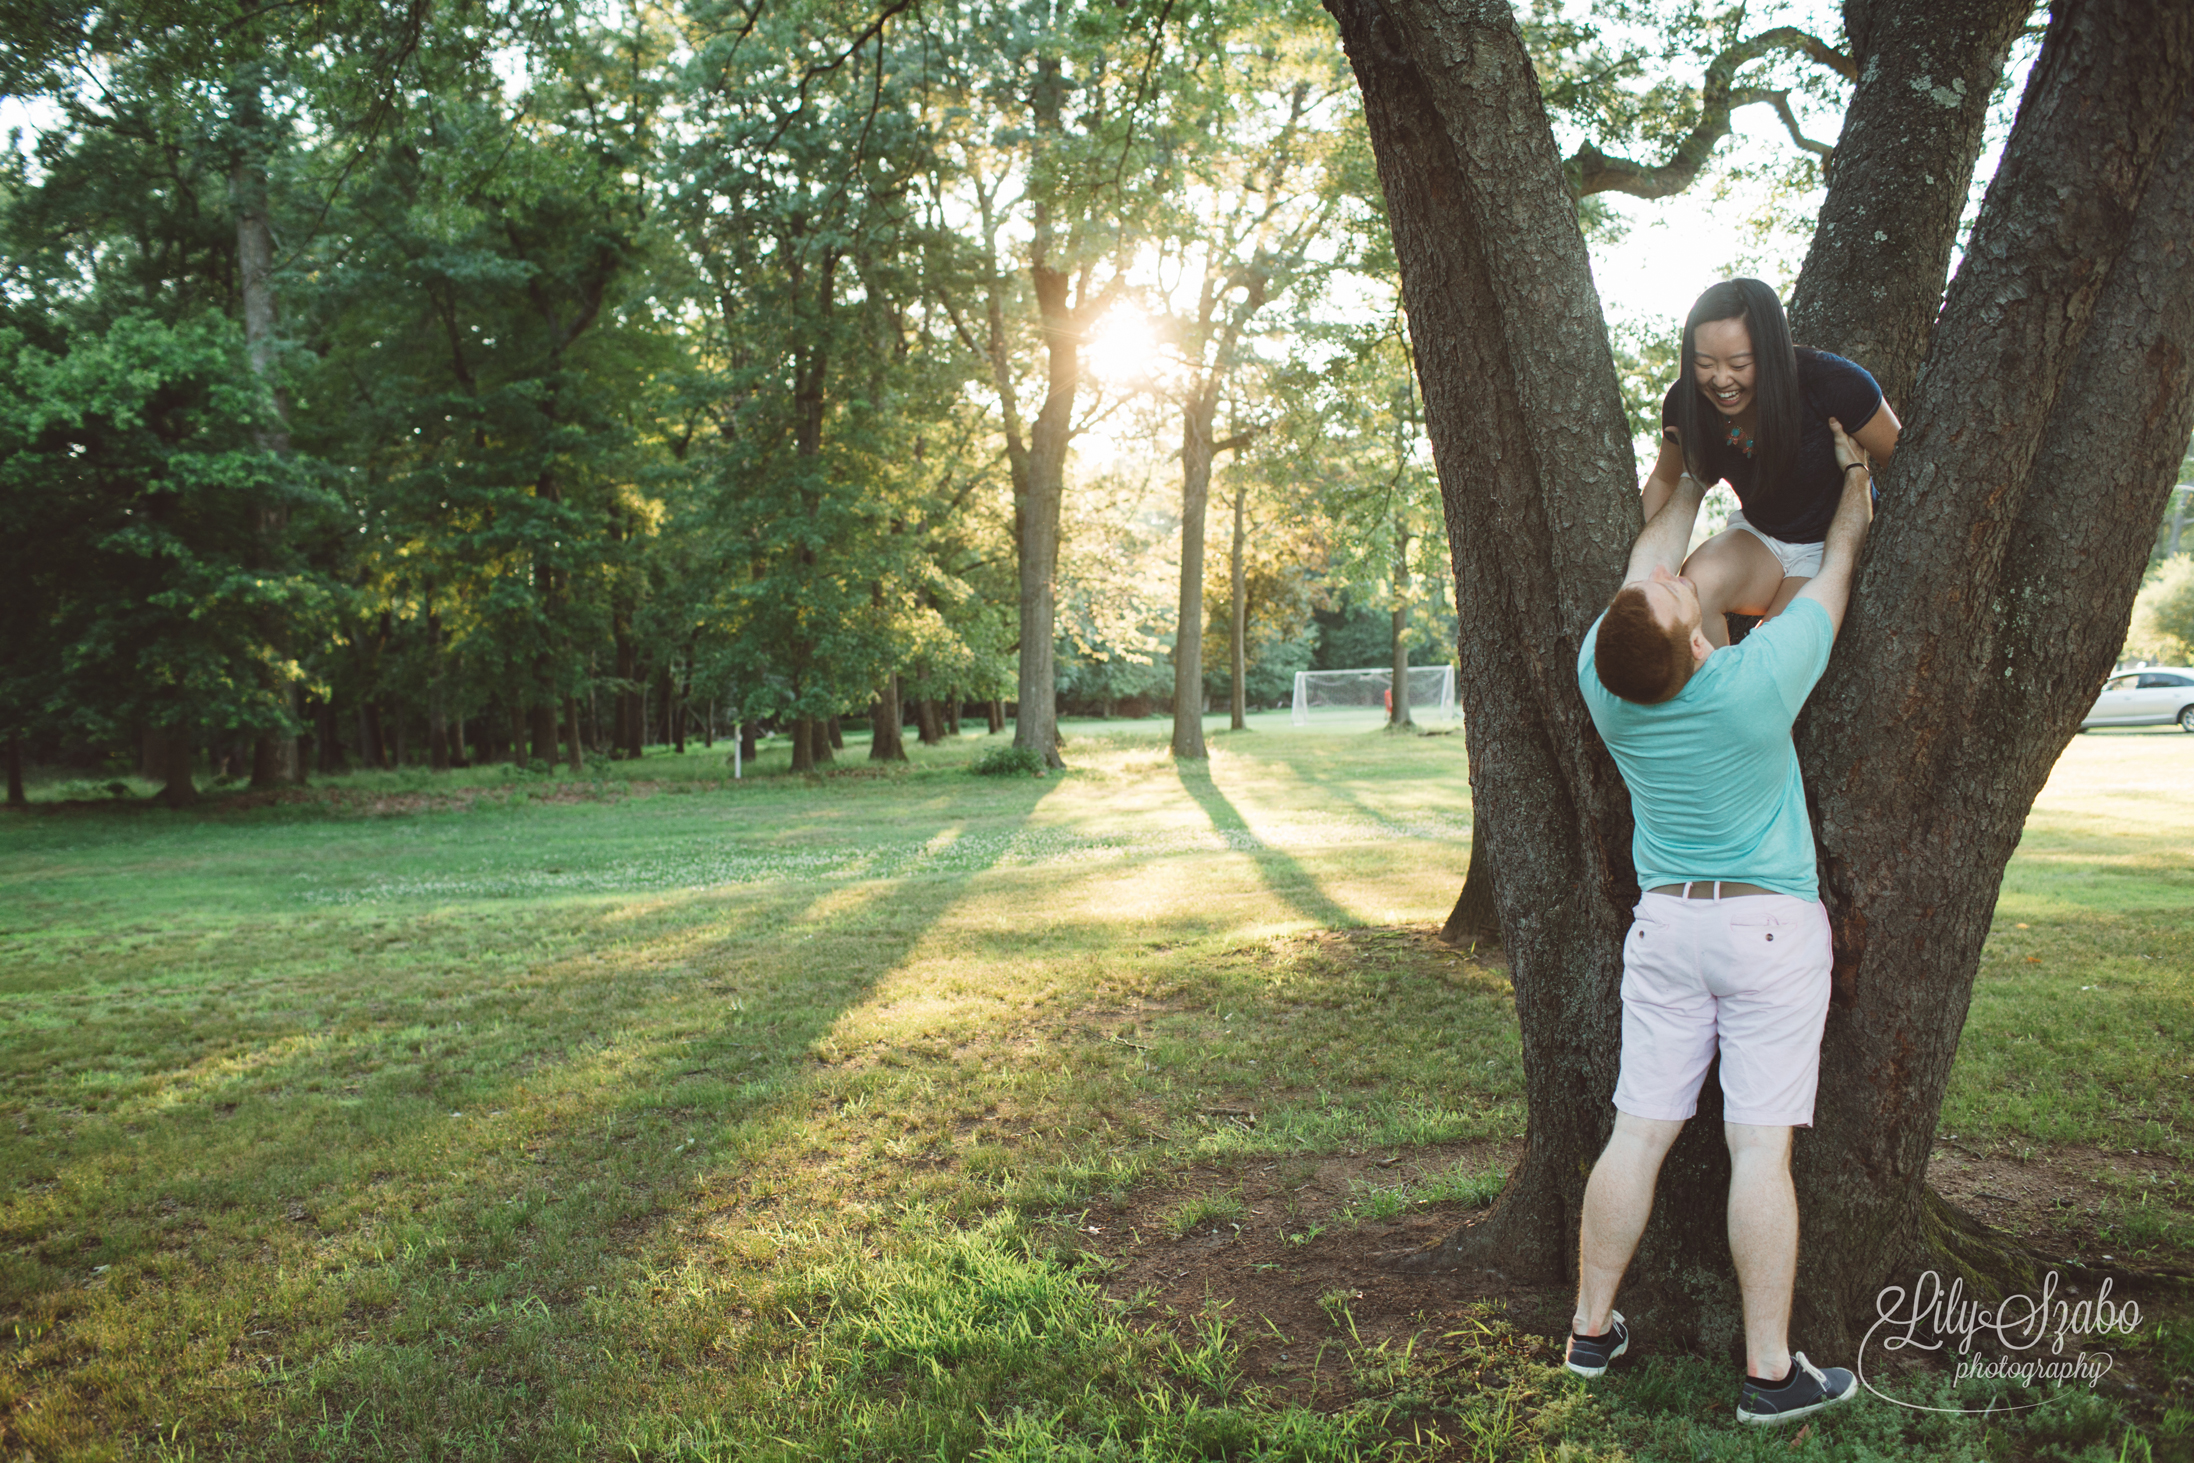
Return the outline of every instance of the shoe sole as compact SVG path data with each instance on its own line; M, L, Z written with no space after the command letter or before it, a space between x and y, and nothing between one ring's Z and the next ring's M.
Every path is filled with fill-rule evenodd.
M1585 1378L1598 1378L1604 1374L1613 1360L1627 1353L1628 1345L1627 1336L1609 1355L1606 1362L1596 1368L1588 1368L1565 1359L1565 1367L1572 1373Z
M1859 1388L1855 1382L1843 1395L1828 1397L1805 1407L1774 1413L1748 1413L1740 1406L1736 1413L1737 1420L1743 1423L1766 1426L1776 1425L1806 1417L1826 1409L1855 1399Z

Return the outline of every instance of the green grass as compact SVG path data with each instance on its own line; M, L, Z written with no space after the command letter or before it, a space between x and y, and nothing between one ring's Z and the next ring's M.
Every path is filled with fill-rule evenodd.
M1191 1341L1139 1327L1099 1297L1071 1217L1091 1201L1196 1163L1510 1136L1521 1129L1519 1048L1505 984L1487 968L1378 931L1440 919L1467 863L1469 808L1461 738L1290 732L1283 713L1214 740L1209 769L1172 764L1161 723L1071 724L1068 775L972 777L991 740L971 735L870 776L855 739L834 778L791 779L780 747L734 785L719 749L560 776L402 771L332 780L309 801L252 807L223 792L184 816L111 798L0 819L0 1449L42 1457L1074 1458L1532 1456L1738 1456L1732 1431L1566 1385L1498 1330L1350 1355L1358 1399L1332 1414L1281 1407L1237 1376L1222 1320ZM2190 739L2174 733L2083 737L2066 757L2012 867L1945 1116L1950 1129L1989 1145L2082 1143L2182 1158L2188 1137ZM1486 1195L1499 1176L1465 1170L1357 1196L1357 1218ZM2184 1213L2151 1191L2109 1218L2168 1246ZM1227 1221L1224 1192L1177 1216L1184 1231Z

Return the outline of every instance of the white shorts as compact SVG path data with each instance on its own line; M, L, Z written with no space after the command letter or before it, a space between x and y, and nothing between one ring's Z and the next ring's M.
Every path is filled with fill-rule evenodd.
M1823 560L1825 543L1790 543L1767 535L1751 525L1739 510L1733 510L1727 522L1727 528L1743 530L1765 545L1780 563L1784 577L1809 579L1818 576Z
M1811 1126L1817 1085L1821 1039L1829 1000L1833 941L1823 905L1776 893L1707 900L1648 893L1642 897L1624 947L1622 1052L1614 1107L1636 1117L1677 1122L1693 1117L1708 1064L1719 1050L1724 1121L1763 1126Z

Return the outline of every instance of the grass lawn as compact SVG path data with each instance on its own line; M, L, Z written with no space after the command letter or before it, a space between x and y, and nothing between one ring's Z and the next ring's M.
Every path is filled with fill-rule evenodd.
M1471 820L1462 737L1294 730L1282 712L1213 739L1209 769L1172 763L1161 722L1068 724L1070 772L1041 779L968 776L981 736L916 750L911 768L872 773L856 740L827 779L791 779L781 744L733 785L721 746L562 778L507 771L356 774L274 803L221 793L180 815L85 784L36 787L44 806L0 819L0 1335L0 1451L34 1457L503 1458L1759 1458L2188 1456L2194 1379L2131 1400L2083 1390L2022 1422L1947 1420L1874 1403L1804 1434L1760 1438L1698 1413L1733 1383L1701 1361L1657 1361L1587 1391L1512 1307L1487 1299L1369 1327L1355 1291L1320 1278L1384 1224L1448 1222L1488 1196L1522 1119L1516 1029L1499 970L1429 943L1466 865ZM2182 1182L2194 1128L2194 739L2169 729L2076 738L2037 808L2005 885L1942 1126L1977 1208L2095 1264L2185 1265L2194 1243ZM1161 1244L1217 1273L1230 1229L1276 1246L1256 1270L1301 1296L1320 1333L1210 1290L1198 1307L1157 1292ZM2194 1331L2166 1322L2134 1342L2159 1377L2194 1372Z

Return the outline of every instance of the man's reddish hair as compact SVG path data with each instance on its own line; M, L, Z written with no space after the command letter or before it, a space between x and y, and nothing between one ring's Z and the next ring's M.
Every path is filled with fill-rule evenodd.
M1641 585L1633 584L1618 590L1599 626L1595 644L1595 667L1602 684L1614 695L1637 704L1659 704L1679 694L1696 665L1690 652L1689 635L1679 627L1673 629L1661 623Z

